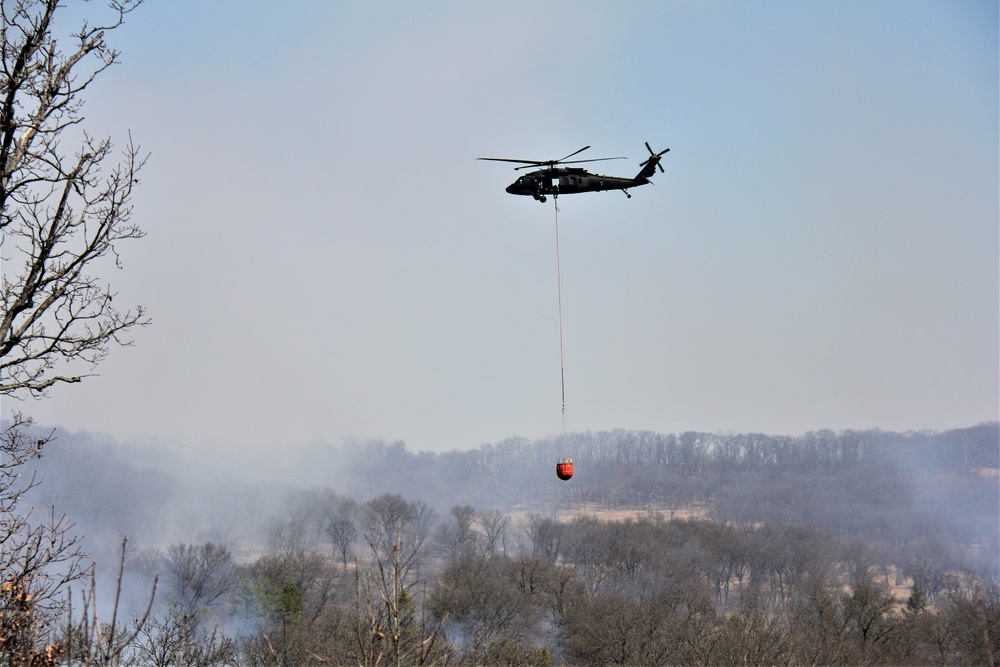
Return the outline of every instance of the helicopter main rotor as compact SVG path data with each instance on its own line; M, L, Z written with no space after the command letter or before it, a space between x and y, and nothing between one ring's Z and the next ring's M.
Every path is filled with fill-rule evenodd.
M507 162L523 165L515 168L515 170L525 169L535 167L544 167L551 168L561 164L573 164L620 159L627 159L621 156L617 157L599 158L576 160L570 160L568 159L590 148L588 145L559 159L542 161L504 158L481 157L480 160Z

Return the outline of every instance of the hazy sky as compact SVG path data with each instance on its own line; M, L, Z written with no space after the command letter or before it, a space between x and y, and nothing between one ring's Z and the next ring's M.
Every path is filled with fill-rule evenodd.
M152 155L135 206L147 238L121 247L125 270L106 270L121 303L143 303L154 320L82 385L55 388L49 400L18 406L45 423L128 438L274 447L354 436L404 440L414 450L466 449L505 438L611 428L797 433L825 428L942 429L998 419L1000 284L998 5L994 0L938 2L248 2L244 0L150 0L110 37L124 61L88 91L88 128L124 144L128 132ZM481 155L547 160L593 145L583 157L628 156L591 166L600 173L633 176L647 153L643 141L668 152L653 185L631 191L564 196L558 201L567 415L561 416L554 206L503 192L517 174L509 164L474 161Z

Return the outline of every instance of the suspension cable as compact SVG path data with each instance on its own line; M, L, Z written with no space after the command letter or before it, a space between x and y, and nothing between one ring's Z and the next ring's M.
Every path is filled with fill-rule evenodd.
M558 218L559 209L557 195L553 194L555 214L555 232L556 248L557 270L557 288L559 327L560 372L561 376L562 408L563 425L565 428L565 390L564 367L563 338L563 326L561 296L561 273L559 243Z

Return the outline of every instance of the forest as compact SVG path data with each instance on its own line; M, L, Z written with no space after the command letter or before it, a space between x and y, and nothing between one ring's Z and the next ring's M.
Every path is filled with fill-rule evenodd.
M90 619L53 624L48 644L112 657L112 664L136 666L209 665L993 665L1000 648L1000 424L987 423L943 432L822 431L793 436L628 431L569 433L542 439L511 438L462 452L411 452L403 442L356 441L233 455L118 443L87 433L62 433L46 445L45 456L25 462L23 473L42 481L24 494L35 515L65 516L66 535L78 536L80 549L97 563L96 587L80 576L64 588L93 605ZM577 473L568 483L555 478L554 463L572 455Z

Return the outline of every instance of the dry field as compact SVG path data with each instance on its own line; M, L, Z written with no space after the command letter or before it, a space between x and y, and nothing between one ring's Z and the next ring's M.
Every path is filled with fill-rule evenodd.
M688 507L676 509L632 510L610 510L601 508L597 506L585 506L556 511L555 518L561 521L568 521L578 517L590 517L605 521L620 521L628 519L636 519L654 517L658 515L666 519L709 519L709 510L705 507Z

